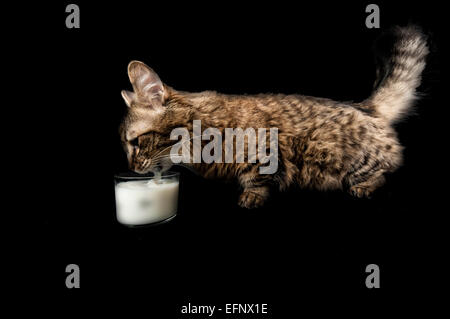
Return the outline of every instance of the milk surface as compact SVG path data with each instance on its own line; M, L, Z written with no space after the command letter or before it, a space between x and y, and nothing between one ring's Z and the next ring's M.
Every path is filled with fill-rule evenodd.
M149 180L144 180L120 182L115 186L116 204L117 218L120 223L128 225L140 225L157 222L170 218L176 214L178 205L178 197L179 183L177 179L164 178L157 180L153 179Z

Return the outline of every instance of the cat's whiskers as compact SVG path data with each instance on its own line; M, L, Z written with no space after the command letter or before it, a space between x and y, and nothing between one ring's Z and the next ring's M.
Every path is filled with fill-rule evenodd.
M162 162L163 160L170 159L170 160L174 158L182 158L182 156L180 155L168 155L166 156L161 156L157 158L152 159L151 162L153 164L158 164Z
M146 166L148 166L148 161L149 163L150 159L145 159L143 163L142 164L142 165L145 169Z
M166 154L168 155L162 155L155 157L151 158L151 161L155 161L160 159L171 158L172 156L175 157L180 156L182 155L178 155L174 154L175 155Z
M173 155L167 154L165 155L161 155L156 157L152 157L151 160L154 161L161 158L169 158ZM174 154L173 156L180 156L178 155Z
M171 165L175 164L170 160L173 158L177 157L181 157L181 155L165 155L150 159L148 161L144 162L145 164L145 170L154 170L152 169L163 163L163 165L164 165L163 161L168 159L169 160L171 161Z

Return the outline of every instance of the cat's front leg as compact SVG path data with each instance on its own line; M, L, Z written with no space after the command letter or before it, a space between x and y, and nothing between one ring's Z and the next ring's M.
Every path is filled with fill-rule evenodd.
M245 188L244 189L239 198L238 204L242 207L245 208L251 209L261 207L266 201L269 196L269 187L265 186L264 186L259 187Z
M249 168L239 175L239 182L243 189L243 191L239 197L238 204L242 207L250 209L260 207L265 203L269 196L268 177L267 175L260 175L256 165L251 165Z

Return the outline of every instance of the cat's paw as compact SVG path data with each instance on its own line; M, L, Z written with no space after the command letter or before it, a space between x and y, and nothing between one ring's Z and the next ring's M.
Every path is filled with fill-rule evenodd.
M240 206L244 208L251 209L257 208L263 206L266 200L266 196L264 196L253 191L244 191L240 196L238 203L239 205Z
M368 188L364 187L354 186L352 186L349 191L351 195L352 195L359 198L371 198L372 192L372 190Z

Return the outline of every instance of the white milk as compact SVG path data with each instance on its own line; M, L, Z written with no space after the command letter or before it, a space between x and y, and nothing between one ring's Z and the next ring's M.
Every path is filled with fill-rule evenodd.
M177 179L165 178L155 181L154 179L148 180L137 181L119 182L115 187L116 204L117 218L120 223L127 225L140 225L158 222L169 218L175 215L177 211L179 183Z

